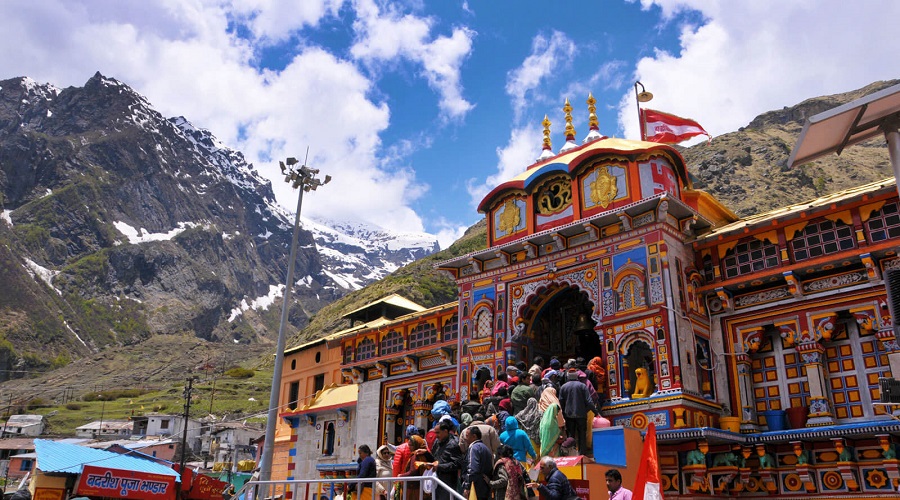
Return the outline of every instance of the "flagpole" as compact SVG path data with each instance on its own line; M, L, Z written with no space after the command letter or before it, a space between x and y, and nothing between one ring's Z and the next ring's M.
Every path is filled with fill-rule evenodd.
M646 141L646 127L642 111L640 105L641 102L648 102L653 99L653 94L646 91L643 85L640 81L636 81L634 85L637 110L638 111L641 141ZM639 85L642 91L638 92L638 87Z

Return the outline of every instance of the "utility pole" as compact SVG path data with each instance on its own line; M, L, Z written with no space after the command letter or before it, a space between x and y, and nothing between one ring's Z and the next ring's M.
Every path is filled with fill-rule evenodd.
M184 478L184 470L186 459L187 438L188 430L188 421L190 409L193 378L187 380L188 384L184 392L185 401L183 419L183 431L181 447L182 451L181 455L179 472Z
M274 448L274 437L278 416L284 355L286 331L291 293L294 286L294 273L297 256L298 238L300 230L300 217L304 192L315 191L318 187L326 184L331 181L331 175L326 175L323 181L316 178L320 170L307 167L306 162L298 168L294 168L299 162L296 158L290 157L283 162L278 162L282 172L285 176L285 181L291 185L293 189L299 189L297 208L293 228L285 287L283 297L282 310L276 348L272 383L270 393L266 430L260 466L260 480L269 481L271 476Z

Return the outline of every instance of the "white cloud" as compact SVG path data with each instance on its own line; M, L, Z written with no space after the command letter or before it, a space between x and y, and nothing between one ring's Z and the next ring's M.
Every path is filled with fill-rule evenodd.
M386 103L376 100L374 83L354 63L314 46L299 46L282 71L260 71L254 68L255 46L228 30L231 13L217 2L189 1L123 3L116 1L36 1L0 1L0 65L8 76L27 76L62 87L81 86L96 70L125 82L141 93L165 116L183 115L197 126L209 129L225 143L242 151L263 175L274 179L273 186L280 204L294 209L298 195L280 180L275 160L289 156L301 157L310 146L310 165L333 177L333 182L304 198L303 214L362 219L378 217L377 223L393 230L422 231L422 219L409 207L428 190L408 167L395 168L381 160L381 135L390 125L390 111ZM436 82L452 82L453 70L443 67L465 45L453 37L432 39L425 54L436 58L428 63ZM285 5L273 2L276 11L269 11L267 2L253 3L248 1L239 3L243 13L260 11L253 19L255 35L273 40L284 34L263 22ZM341 3L323 1L316 12L306 9L285 21L291 26L320 21ZM449 84L446 91L448 107L460 106Z
M562 32L554 31L549 39L541 34L536 35L532 41L532 48L531 53L519 67L509 72L507 76L506 92L512 97L512 102L516 118L518 121L530 101L534 101L534 93L538 91L542 82L556 70L559 66L568 64L575 53L575 43Z
M235 18L246 26L257 40L266 41L272 43L285 40L295 31L305 26L316 26L325 16L337 16L344 0L304 0L300 2L292 0L231 0L230 4Z
M672 22L684 8L699 9L705 20L701 26L682 25L679 54L659 52L638 62L635 76L656 96L648 107L696 119L714 136L729 132L746 125L759 113L796 104L809 97L851 91L879 79L890 79L900 77L900 58L896 58L896 20L900 15L900 2L861 2L849 7L842 0L827 0L816 2L781 2L773 0L723 3L699 1L640 0L644 8L661 7L664 16ZM622 98L619 107L619 119L629 139L639 136L633 93Z
M356 3L358 18L354 23L357 39L350 51L353 57L370 65L403 58L422 66L422 72L430 87L439 93L439 106L445 119L462 119L474 106L463 98L460 74L461 65L471 52L475 32L465 27L454 28L451 36L437 36L432 39L433 20L402 13L392 6L386 6L383 12L373 0L360 0Z
M534 164L541 151L540 148L542 137L541 129L531 126L520 128L512 129L507 145L501 148L497 148L498 163L496 173L487 177L483 183L479 183L473 178L466 184L469 193L472 206L476 207L489 192L498 185L511 179L524 171L530 165Z
M463 236L468 227L469 226L462 226L457 223L448 220L444 218L440 218L434 222L434 226L438 228L436 235L441 249L446 249L453 243Z

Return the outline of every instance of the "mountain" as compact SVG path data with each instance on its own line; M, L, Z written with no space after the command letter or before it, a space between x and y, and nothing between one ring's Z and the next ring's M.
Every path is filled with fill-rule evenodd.
M293 220L275 201L271 185L239 152L224 146L209 131L198 129L183 117L164 118L146 99L125 84L97 73L82 87L59 89L23 77L0 81L0 284L0 381L14 370L46 370L125 346L132 350L156 336L171 336L173 347L199 342L246 346L242 353L251 357L271 350L280 317L278 303L283 292ZM311 223L300 234L293 301L288 319L294 328L302 328L321 307L436 248L433 239L395 235L383 229ZM167 370L183 377L184 365ZM337 258L353 249L350 260Z
M860 89L840 94L810 98L794 106L761 114L740 130L713 138L710 143L702 143L682 150L689 171L694 177L694 186L712 194L741 217L764 212L804 200L811 200L827 194L893 176L885 141L882 137L849 147L839 155L829 155L809 163L788 169L787 162L806 118L899 83L900 80L873 83Z
M357 290L386 276L404 266L440 250L436 236L425 233L404 233L392 232L369 223L320 219L316 220L302 219L303 228L312 232L325 272L333 281L348 289Z

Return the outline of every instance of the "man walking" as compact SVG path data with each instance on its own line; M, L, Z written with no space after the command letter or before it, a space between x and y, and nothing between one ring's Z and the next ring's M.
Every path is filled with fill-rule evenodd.
M587 419L588 410L592 410L595 414L599 414L587 386L578 380L579 376L577 368L570 368L567 373L567 381L560 389L558 399L563 410L568 436L577 439L579 453L586 456L593 456L592 450L588 450L586 439Z
M481 440L482 436L481 431L478 427L471 427L470 437L473 441L469 444L468 459L468 463L463 486L464 494L465 498L470 498L470 493L473 487L477 500L489 500L491 496L491 491L489 480L493 471L493 455L490 450Z
M455 491L458 489L460 472L463 464L463 455L460 449L458 438L451 433L454 428L453 422L447 419L441 421L436 429L437 437L433 450L433 454L436 460L428 466L435 470L438 478ZM447 490L441 487L436 487L433 496L435 500L450 500L451 496Z

